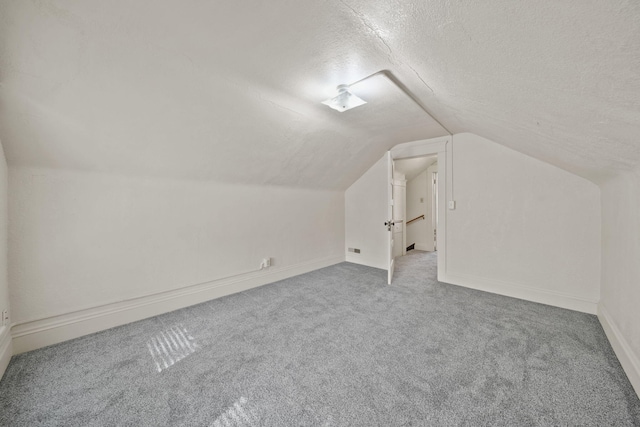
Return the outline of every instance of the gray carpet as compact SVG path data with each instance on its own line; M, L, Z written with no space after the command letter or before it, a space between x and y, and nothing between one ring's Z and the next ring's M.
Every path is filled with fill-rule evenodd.
M7 426L165 426L264 426L539 425L640 425L640 404L594 316L439 283L435 279L435 254L415 251L399 259L394 286L385 285L386 271L344 263L266 286L14 357L0 385L0 424Z

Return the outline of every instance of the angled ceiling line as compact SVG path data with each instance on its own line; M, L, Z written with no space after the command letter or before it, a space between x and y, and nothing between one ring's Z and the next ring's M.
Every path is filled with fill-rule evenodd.
M384 69L371 74L352 83L347 85L340 85L344 87L349 88L358 84L364 81L377 76L384 76L397 87L417 105L429 116L452 137L452 132L439 121L411 92L393 73L389 70Z

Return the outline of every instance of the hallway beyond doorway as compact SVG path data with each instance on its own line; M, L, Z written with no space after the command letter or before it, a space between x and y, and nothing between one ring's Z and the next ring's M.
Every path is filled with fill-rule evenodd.
M404 256L396 257L396 268L393 285L416 287L433 284L437 283L437 252L430 252L419 250L410 250Z

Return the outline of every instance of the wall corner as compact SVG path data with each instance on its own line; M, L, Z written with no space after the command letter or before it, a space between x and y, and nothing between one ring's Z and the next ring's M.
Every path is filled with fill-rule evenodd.
M601 325L621 365L637 395L640 397L640 358L632 350L630 346L613 320L601 301L598 305L598 311L597 315Z
M5 372L8 366L11 359L13 350L12 345L12 338L10 333L9 326L2 326L0 329L0 380Z

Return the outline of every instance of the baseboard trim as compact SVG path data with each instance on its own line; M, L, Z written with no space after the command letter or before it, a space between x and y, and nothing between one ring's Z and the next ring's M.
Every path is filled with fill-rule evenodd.
M179 289L89 309L77 311L47 318L16 324L10 329L13 340L13 355L33 350L118 326L147 318L267 284L346 261L344 255L318 259L284 267L271 267L267 270L259 271Z
M12 338L8 327L3 325L0 329L0 379L2 378L11 359L12 355Z
M433 247L428 245L429 244L422 244L417 243L415 244L415 248L416 250L429 251L429 252L433 251Z
M601 302L598 306L598 318L615 353L638 397L640 397L640 359L634 353L625 338L620 331L604 306Z
M597 301L593 301L572 295L558 292L533 288L515 284L477 277L458 274L450 274L446 273L438 280L448 283L474 289L506 296L549 305L591 314L597 314Z
M348 262L361 265L372 267L374 268L387 270L388 268L386 265L384 266L379 265L378 263L372 262L365 257L360 256L360 254L348 253L347 252L345 260Z

